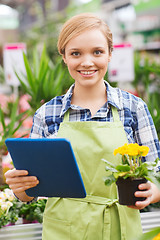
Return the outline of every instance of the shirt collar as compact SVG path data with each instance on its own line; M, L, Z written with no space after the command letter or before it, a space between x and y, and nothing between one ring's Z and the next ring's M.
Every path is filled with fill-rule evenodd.
M120 99L118 88L114 88L110 86L110 84L106 81L104 81L106 86L107 96L107 102L108 104L106 105L111 105L117 108L118 109L122 109L122 105ZM68 91L67 92L62 99L62 107L60 115L60 117L65 114L67 110L71 107L71 100L73 92L73 91L75 84L72 84Z
M107 103L115 107L119 110L122 110L123 109L122 98L121 99L120 95L121 97L120 90L119 88L113 88L108 82L104 81L106 85L107 97Z
M60 115L60 117L66 113L67 111L71 106L71 100L73 93L74 85L76 84L72 84L68 91L67 92L62 99L62 107Z

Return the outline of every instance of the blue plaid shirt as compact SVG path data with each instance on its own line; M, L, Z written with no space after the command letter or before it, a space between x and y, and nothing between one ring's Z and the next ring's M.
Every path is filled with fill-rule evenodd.
M112 122L113 118L111 109L111 105L117 108L121 120L124 126L124 129L129 143L134 143L136 142L140 145L147 145L150 149L149 153L146 158L147 161L154 161L158 157L160 157L160 149L159 142L153 121L146 104L143 101L143 100L133 95L118 88L112 88L105 80L107 95L107 102L98 110L94 116L91 116L91 113L89 109L85 109L75 105L71 105L71 101L74 85L74 83L65 95L56 97L52 99L39 108L34 115L33 124L30 137L35 138L51 138L55 137L58 131L61 121L63 123L64 115L68 109L70 109L70 113L69 117L70 121L105 121Z

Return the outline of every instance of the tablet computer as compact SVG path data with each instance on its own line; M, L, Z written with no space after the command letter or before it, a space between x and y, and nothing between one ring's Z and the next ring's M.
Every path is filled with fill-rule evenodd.
M86 197L86 193L83 181L80 172L70 141L66 139L62 138L47 139L47 138L36 139L26 138L8 138L5 142L14 164L15 168L19 170L27 170L30 176L35 176L39 179L39 184L35 187L26 190L27 195L36 197L40 196L49 197L76 198L82 198Z

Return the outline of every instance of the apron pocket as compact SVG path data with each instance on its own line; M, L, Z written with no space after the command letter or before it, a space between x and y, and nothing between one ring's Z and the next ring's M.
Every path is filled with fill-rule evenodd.
M66 240L70 240L70 232L71 226L69 222L61 220L53 219L49 218L45 216L44 215L43 223L43 227L42 240L59 240L61 239Z

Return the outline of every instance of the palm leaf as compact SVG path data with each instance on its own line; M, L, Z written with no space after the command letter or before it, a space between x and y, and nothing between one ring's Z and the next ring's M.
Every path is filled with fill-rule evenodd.
M36 92L36 85L34 84L35 80L35 78L33 74L27 58L25 54L26 53L23 53L23 57L26 71L27 72L27 76L28 82L31 88L34 93Z
M38 79L39 69L39 57L37 49L35 49L33 53L33 71L36 79Z
M0 118L3 129L4 134L6 130L5 120L4 119L4 115L2 110L0 106Z

